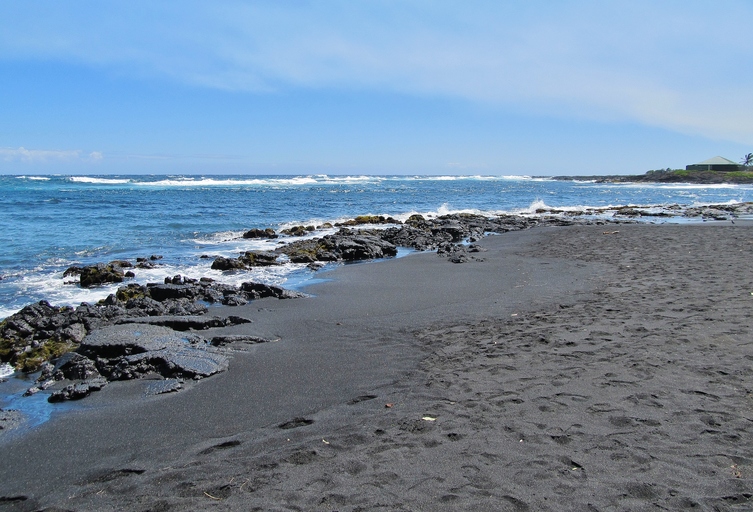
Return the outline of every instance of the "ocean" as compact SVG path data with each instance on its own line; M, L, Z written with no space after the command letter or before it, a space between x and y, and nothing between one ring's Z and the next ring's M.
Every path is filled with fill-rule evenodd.
M246 240L240 235L251 228L272 228L277 231L296 225L318 225L350 219L358 215L384 215L403 220L416 212L430 217L462 211L491 215L503 213L534 215L538 208L581 210L589 207L699 205L753 201L753 185L620 184L560 181L517 176L347 176L303 175L299 176L0 176L0 320L26 305L44 299L55 305L73 305L100 300L116 290L119 284L84 290L62 274L70 266L159 255L158 266L151 270L136 269L135 283L155 282L176 274L196 278L205 276L233 284L251 280L295 288L306 284L316 275L303 265L292 264L228 274L210 269L214 256L236 257L245 250L273 248L280 240Z

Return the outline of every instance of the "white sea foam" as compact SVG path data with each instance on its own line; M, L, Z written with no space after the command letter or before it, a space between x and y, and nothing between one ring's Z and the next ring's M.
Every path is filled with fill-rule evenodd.
M224 179L202 178L186 178L139 182L134 184L147 187L216 187L239 186L272 185L301 185L314 184L317 182L314 178L301 177L286 179Z
M520 209L513 212L520 214L534 214L537 210L544 209L551 209L551 207L547 205L544 201L540 199L536 199L526 208Z
M132 182L132 179L110 178L103 178L83 176L74 176L68 178L68 181L80 183L95 184L103 184L107 185L118 184L127 184Z
M502 210L485 210L470 208L462 209L452 208L446 203L445 203L435 210L425 211L420 211L414 210L400 214L392 215L392 217L399 221L404 222L413 215L420 215L426 218L434 218L449 215L464 214L479 215L489 217L491 217L509 212Z
M726 183L718 184L673 183L654 183L632 182L627 182L623 183L600 183L588 184L592 188L608 188L612 187L631 188L649 188L671 190L686 190L709 189L720 189L753 188L753 185L746 185Z
M583 213L599 211L628 206L635 206L627 204L617 205L581 205L559 206L554 206L547 204L543 199L536 199L528 206L524 208L515 209L505 212L506 213L520 215L539 215L538 210L544 210L549 215L551 210L553 210L570 213Z
M20 310L21 309L17 307L2 305L4 306L0 306L0 321L10 316Z
M137 178L111 178L82 176L68 177L69 181L82 183L110 185L115 184L128 184L141 187L201 187L270 186L274 187L326 185L371 184L389 181L542 181L546 178L535 178L525 175L513 175L491 176L480 175L400 176L384 176L350 175L339 176L327 175L299 175L301 176L271 177L226 177L182 176L169 176L164 179L153 181Z
M48 181L52 178L40 176L16 176L17 179L24 179L34 181Z
M241 238L244 232L242 231L223 231L219 232L213 233L190 239L189 241L200 246L213 246L223 244Z
M538 180L538 178L533 178L526 175L502 175L498 176L492 175L444 175L432 176L414 175L412 176L400 176L390 177L389 179L408 181L519 181Z
M278 285L283 285L293 272L304 270L305 265L288 263L271 267L261 267L231 272L224 272L212 269L213 257L201 259L197 256L182 263L159 264L150 269L135 268L131 269L137 276L122 283L114 283L92 288L82 288L76 284L65 284L77 280L71 277L63 278L61 272L32 272L14 281L19 294L43 296L50 303L57 306L77 306L83 302L93 304L116 292L118 288L130 283L145 285L149 283L162 283L166 278L178 275L194 278L209 277L218 282L237 286L244 282L252 281ZM246 250L253 250L250 244L244 245L241 240L238 245L228 245L217 251L212 250L212 256L236 257ZM24 306L1 305L0 310L0 321L19 311Z
M690 206L695 207L700 207L714 205L725 205L729 206L741 204L743 201L735 199L732 199L725 202L721 202L717 201L712 203L705 202L707 203L694 203Z
M104 298L117 289L117 285L89 289L81 288L76 285L64 284L72 278L62 278L62 272L54 272L46 270L35 269L31 272L12 280L12 284L19 296L33 296L42 297L52 304L61 306L66 305L76 306L82 302L92 303ZM25 305L17 306L10 304L4 304L0 309L0 319L5 318L15 313Z
M147 187L221 187L244 186L275 186L279 187L294 186L325 185L355 184L362 183L375 183L383 180L384 178L372 176L341 176L309 175L305 176L276 177L272 178L268 177L258 178L237 178L177 177L155 181L142 181L134 182L135 185Z
M10 376L14 374L15 370L10 364L6 363L2 363L1 365L0 363L0 378L5 378Z

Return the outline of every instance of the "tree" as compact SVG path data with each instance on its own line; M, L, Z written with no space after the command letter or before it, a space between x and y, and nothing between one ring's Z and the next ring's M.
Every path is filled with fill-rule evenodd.
M744 155L742 160L741 161L742 165L746 167L748 167L753 166L753 153L749 153L745 155Z

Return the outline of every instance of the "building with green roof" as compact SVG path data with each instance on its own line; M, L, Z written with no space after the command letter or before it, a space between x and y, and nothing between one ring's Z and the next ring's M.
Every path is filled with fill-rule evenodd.
M686 170L695 171L714 171L729 172L741 170L741 166L738 164L726 158L719 156L714 157L699 163L686 166Z

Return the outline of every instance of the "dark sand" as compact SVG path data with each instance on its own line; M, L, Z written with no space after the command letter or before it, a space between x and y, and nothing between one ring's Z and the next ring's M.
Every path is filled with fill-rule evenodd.
M753 339L749 312L753 306L753 224L596 226L539 229L486 238L482 260L456 265L429 253L391 261L345 266L328 275L334 280L307 289L317 297L286 301L262 300L226 312L254 319L254 323L222 330L280 339L234 354L229 370L173 395L143 398L144 382L115 383L84 401L82 410L60 415L28 434L0 440L0 510L512 510L516 511L753 510Z

